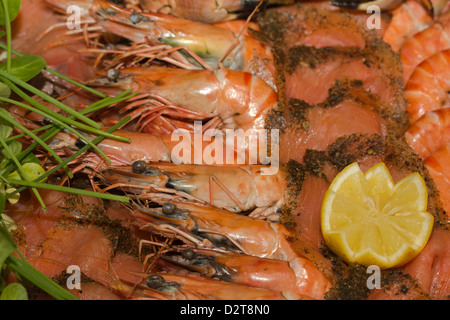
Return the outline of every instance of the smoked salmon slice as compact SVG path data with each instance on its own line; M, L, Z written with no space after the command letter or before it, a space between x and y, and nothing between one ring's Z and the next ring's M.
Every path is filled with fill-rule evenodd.
M304 155L307 149L323 151L339 137L356 133L371 133L385 135L401 136L406 128L406 113L394 114L389 107L381 101L378 97L367 92L360 81L345 80L336 82L334 86L329 90L328 95L324 102L312 106L302 100L290 99L284 115L287 124L284 132L280 138L280 150L284 150L279 157L282 164L292 159L302 163Z

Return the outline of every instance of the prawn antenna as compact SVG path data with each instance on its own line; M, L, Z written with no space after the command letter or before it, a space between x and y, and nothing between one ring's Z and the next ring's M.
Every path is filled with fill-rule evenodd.
M236 46L242 34L245 30L246 29L248 24L251 20L252 19L254 14L258 11L259 7L264 3L264 0L261 0L259 3L248 17L246 21L240 31L236 36L234 40L231 44L227 50L223 55L218 61L218 65L220 69L223 68L223 60L233 51Z

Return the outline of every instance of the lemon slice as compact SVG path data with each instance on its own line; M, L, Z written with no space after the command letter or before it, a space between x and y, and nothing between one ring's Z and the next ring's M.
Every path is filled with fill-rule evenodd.
M366 266L376 265L382 269L396 267L404 264L411 260L424 248L431 234L434 220L432 215L427 212L427 191L425 183L419 173L413 173L394 184L388 169L384 163L379 163L363 173L357 163L353 163L340 172L332 182L324 197L321 214L321 226L324 239L329 248L347 262L355 262Z

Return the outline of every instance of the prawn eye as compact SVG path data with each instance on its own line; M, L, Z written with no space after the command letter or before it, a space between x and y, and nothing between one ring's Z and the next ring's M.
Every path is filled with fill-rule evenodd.
M146 162L141 160L136 160L138 161L133 162L132 167L132 171L135 173L142 173L146 171L147 170L147 166Z
M177 209L177 207L172 203L164 203L162 207L162 213L166 215L172 215L176 213Z
M109 43L105 45L103 49L106 50L113 50L115 47L113 44Z
M196 254L194 250L189 249L187 250L182 251L182 257L188 260L191 260L195 258Z
M120 75L120 71L116 69L112 68L110 70L109 68L106 74L107 79L111 81L117 81Z
M48 118L45 118L42 120L42 124L45 125L50 125L54 123L53 121Z
M80 149L87 145L87 143L83 140L81 138L79 139L75 142L75 146L79 149Z
M147 277L146 282L147 286L153 289L158 289L162 287L165 283L165 279L159 275L151 275Z
M132 13L129 18L130 18L130 21L134 24L136 24L142 21L143 20L143 16L141 14L134 12L136 13Z

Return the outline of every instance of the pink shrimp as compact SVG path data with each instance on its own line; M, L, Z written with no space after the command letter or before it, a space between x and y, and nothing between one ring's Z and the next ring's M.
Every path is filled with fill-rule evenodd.
M423 160L427 159L431 155L444 144L450 141L450 108L446 108L433 111L427 112L409 128L405 134L405 139L408 143Z
M384 41L388 42L396 53L399 51L405 41L418 32L419 32L428 27L433 21L433 19L425 8L415 0L407 0L398 7L392 10L392 19L383 36Z
M450 72L450 49L437 53L420 64L414 71L406 85L405 94L407 101L407 108L409 115L410 121L412 124L427 112L436 110L442 108L448 107L448 93L450 89L450 81L447 76Z
M408 82L411 75L419 64L440 51L450 49L450 11L449 10L430 26L422 31L417 33L406 41L405 42L400 50L401 60L403 67L403 76L405 85Z

